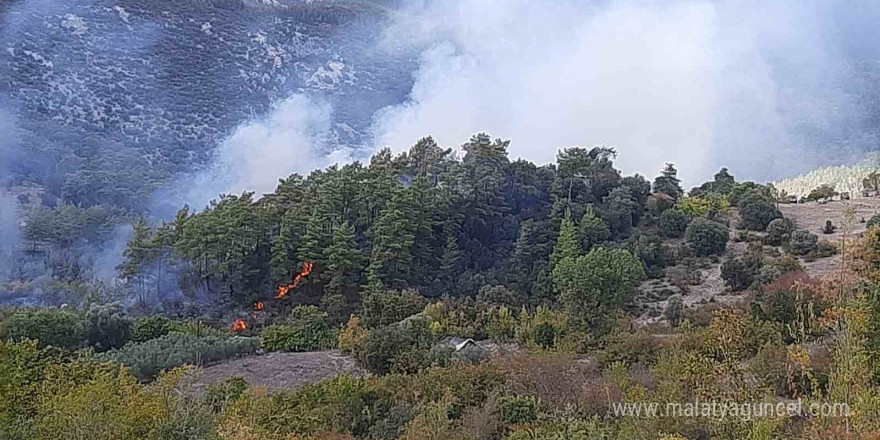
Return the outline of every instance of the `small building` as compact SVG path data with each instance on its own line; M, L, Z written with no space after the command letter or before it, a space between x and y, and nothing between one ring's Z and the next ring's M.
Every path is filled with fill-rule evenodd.
M785 202L789 204L795 204L799 203L799 199L798 196L794 195L790 195L786 198Z
M458 352L468 347L476 346L476 342L472 339L468 338L450 337L445 339L441 343L444 345L452 348L454 352Z

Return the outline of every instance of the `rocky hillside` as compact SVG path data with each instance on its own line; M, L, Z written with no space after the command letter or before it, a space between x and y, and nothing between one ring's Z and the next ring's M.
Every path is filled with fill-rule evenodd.
M281 3L265 0L235 0L133 1L129 0L15 1L0 1L3 25L0 29L0 109L15 123L19 155L11 166L21 180L38 181L61 195L67 187L84 187L115 176L95 177L95 173L119 170L126 178L147 185L205 162L211 148L237 125L267 111L272 102L301 91L330 102L334 109L334 135L338 144L360 145L375 110L403 100L411 87L415 56L377 49L383 22L389 17L387 6L366 1L302 2Z

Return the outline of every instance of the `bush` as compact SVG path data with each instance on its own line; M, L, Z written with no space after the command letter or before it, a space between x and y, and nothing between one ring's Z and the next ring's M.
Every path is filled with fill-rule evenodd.
M830 241L825 239L821 239L818 243L815 253L816 257L821 258L829 257L837 254L839 250L838 246Z
M878 226L880 226L880 214L878 214L873 216L867 221L866 226L869 229Z
M832 234L836 231L837 227L833 224L831 220L826 220L826 222L822 229L823 234Z
M359 364L373 374L402 373L413 373L430 365L430 352L434 341L428 320L422 317L413 317L403 321L370 331L366 341L358 347L355 356Z
M344 353L350 354L355 353L360 345L366 341L370 332L362 326L360 317L352 316L344 328L338 333L337 344L338 349Z
M215 410L219 411L240 399L248 388L247 382L241 376L234 376L225 380L218 384L207 387L205 391L205 400L212 405Z
M784 218L779 218L771 221L767 226L766 231L765 242L770 245L775 246L780 246L786 243L790 240L792 232L795 230L795 226L791 220Z
M174 322L162 315L155 315L151 316L136 318L132 325L132 333L131 340L138 343L161 337L171 332L174 328Z
M746 229L756 231L764 231L772 220L783 218L782 214L771 201L767 198L757 194L752 194L741 200L738 205L740 218L740 227Z
M728 229L717 223L701 218L697 218L690 223L686 230L685 237L687 245L697 257L702 257L721 254L725 251L729 237Z
M668 237L679 238L683 236L689 223L689 217L682 209L669 209L660 214L658 221L658 226L662 235Z
M524 424L531 423L537 420L540 406L539 400L533 396L503 396L498 399L497 405L500 417L503 422L509 424Z
M39 348L50 346L67 349L76 349L85 347L88 342L87 326L79 314L70 310L45 308L36 310L20 310L13 313L0 327L0 337L14 341L20 341L24 339L33 339L39 341Z
M647 276L651 278L657 278L662 276L664 269L668 266L671 252L668 246L663 243L660 237L654 234L636 233L627 242L627 248L643 262L645 267Z
M780 277L789 273L803 271L803 267L798 259L790 255L786 255L775 259L764 265L759 272L755 279L755 282L765 285L770 283Z
M817 235L805 230L799 230L794 233L790 241L789 250L792 254L801 256L809 254L817 249L818 237Z
M486 285L481 288L476 298L477 302L487 305L494 306L504 306L518 308L525 302L526 298L522 297L511 291L502 285L494 286Z
M386 326L398 322L423 310L428 301L415 290L406 290L400 291L395 290L391 291L379 291L368 294L363 301L363 319L366 326L372 328Z
M818 187L812 190L807 197L807 199L812 200L827 199L832 198L839 194L835 189L834 185L827 184L823 184Z
M684 312L684 305L679 296L673 296L668 299L667 306L664 312L664 314L670 326L675 327L681 323Z
M488 337L496 341L502 342L512 340L515 336L517 322L516 318L509 308L504 306L498 306L490 308L484 315L485 329Z
M132 329L130 320L124 316L124 310L120 304L109 304L105 305L93 305L86 314L87 330L89 343L97 352L101 352L122 347L131 339Z
M615 363L621 363L627 366L637 365L650 366L656 363L660 349L660 341L655 336L643 331L633 333L621 333L610 338L604 350L598 354L597 360L600 366L605 367Z
M761 264L754 259L749 259L737 257L729 259L721 265L721 277L733 291L741 291L747 289L753 283L761 268Z
M292 310L286 324L268 326L262 333L263 345L267 351L299 352L311 351L335 347L336 338L327 321L327 315L314 306L298 306Z
M160 372L169 370L182 365L190 364L199 365L226 359L244 354L250 354L256 352L259 348L260 343L258 338L235 337L224 339L212 336L200 337L181 333L173 332L159 338L142 343L130 343L120 349L108 351L97 356L97 360L117 362L128 367L137 378L142 381L148 381L154 379Z

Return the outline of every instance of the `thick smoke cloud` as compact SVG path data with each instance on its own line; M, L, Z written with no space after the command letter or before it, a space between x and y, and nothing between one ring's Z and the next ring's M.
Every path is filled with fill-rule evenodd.
M186 177L170 186L157 197L161 205L159 211L171 215L170 209L178 209L183 202L199 209L221 194L239 194L245 191L254 191L258 197L276 190L280 178L285 178L294 173L307 174L312 170L351 160L350 149L333 146L331 130L332 110L330 106L301 94L297 94L277 104L266 116L239 126L216 150L214 160L209 168L195 176ZM183 189L183 194L171 192Z
M854 16L876 15L877 8L857 1L860 13L842 11L852 6L823 0L813 2L705 1L612 1L608 2L501 0L432 0L408 2L388 31L387 40L392 47L407 41L423 53L409 102L378 113L374 128L375 144L404 148L421 136L432 133L442 144L457 145L479 130L512 139L511 156L551 163L559 146L604 144L616 146L620 153L619 163L625 171L655 175L665 160L676 162L688 184L708 177L723 164L731 167L740 177L768 179L791 174L830 160L838 161L874 146L857 124L863 110L842 87L853 76L844 67L853 54L843 50L875 33L871 20L854 21Z

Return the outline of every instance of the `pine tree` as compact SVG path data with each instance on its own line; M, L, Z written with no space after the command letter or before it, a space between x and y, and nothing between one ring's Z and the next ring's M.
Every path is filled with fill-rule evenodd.
M411 274L412 285L426 286L433 277L433 273L437 263L437 254L434 250L439 246L435 241L434 233L436 204L433 190L424 176L418 176L408 190L412 197L412 214L409 221L414 236L412 249L413 261L413 270Z
M327 248L326 253L327 258L326 273L329 282L327 286L327 294L343 294L360 285L360 277L364 267L364 256L358 249L354 227L346 221L334 231L332 245Z
M411 221L411 214L409 194L405 191L400 191L390 201L368 234L373 246L368 269L368 283L372 286L381 285L385 287L397 289L407 287L413 261L412 249L415 235Z
M596 215L592 207L588 206L579 226L582 246L583 251L588 251L593 247L609 239L611 234L607 224L600 218Z
M123 252L124 262L118 267L121 277L131 282L136 282L142 294L145 289L144 268L149 264L151 257L151 251L150 242L152 238L152 231L148 224L145 220L140 220L133 225L133 235Z
M298 242L298 238L295 233L291 211L282 217L279 233L272 241L271 248L271 253L270 268L273 284L279 285L289 283L292 278L296 263L296 253Z
M666 194L673 198L674 200L678 200L683 194L683 190L680 184L681 180L677 178L677 171L673 163L666 163L665 168L661 171L661 175L655 178L653 186L654 193L655 192Z
M439 277L442 282L448 286L453 284L461 270L461 262L463 258L463 254L458 245L457 240L454 236L450 235L447 240L439 266Z
M562 221L558 238L557 243L551 256L551 265L555 266L557 264L565 258L576 258L581 255L580 240L577 228L570 216L566 216Z
M325 221L318 212L314 212L309 218L307 222L306 229L298 249L298 257L300 261L307 261L318 264L319 263L323 264L326 260L325 259L324 251L333 239L328 237L325 231Z

